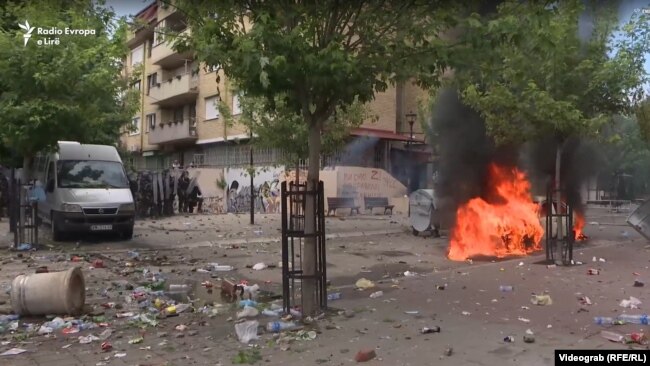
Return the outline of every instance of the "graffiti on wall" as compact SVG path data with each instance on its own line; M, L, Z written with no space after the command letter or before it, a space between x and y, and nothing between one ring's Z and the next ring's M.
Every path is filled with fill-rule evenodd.
M281 206L280 194L282 181L295 180L295 171L288 171L283 167L277 167L275 168L257 169L253 178L253 188L251 191L250 182L250 176L247 169L240 168L227 170L225 175L228 186L227 193L228 212L236 213L249 212L252 200L257 213L276 213L280 212ZM300 172L301 181L307 175Z
M357 204L362 204L363 197L387 197L389 198L402 196L406 194L406 187L383 169L378 169L354 167L337 167L338 175L339 196L344 197L353 197L357 200Z

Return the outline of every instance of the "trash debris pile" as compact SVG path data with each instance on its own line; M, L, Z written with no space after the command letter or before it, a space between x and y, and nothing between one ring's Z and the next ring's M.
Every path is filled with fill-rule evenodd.
M65 348L78 344L96 348L98 352L124 351L123 345L113 347L111 339L126 329L138 329L140 334L118 342L145 349L139 345L151 333L168 334L160 330L174 329L176 335L196 333L192 324L207 325L205 319L197 323L196 319L221 317L224 322L234 322L234 333L240 342L246 344L259 339L264 332L285 351L293 341L308 341L316 339L318 333L309 326L319 319L303 318L300 309L292 309L286 314L278 296L244 280L238 282L232 278L225 278L224 274L235 269L232 265L216 263L197 265L198 261L192 260L194 277L201 274L208 280L188 279L185 273L176 269L163 272L160 267L170 260L164 256L148 255L132 249L118 258L106 256L99 258L84 254L57 255L50 261L81 268L87 272L100 270L109 275L116 274L120 278L104 281L95 281L99 286L85 286L90 298L81 315L74 317L67 314L53 314L42 316L8 314L0 316L0 339L3 347L0 351L5 357L33 351L25 350L24 341L34 337L53 339L64 337L70 342ZM37 273L52 275L59 271L50 270L45 266L35 267ZM275 266L258 263L250 269L259 270ZM178 318L182 323L177 325L169 318Z

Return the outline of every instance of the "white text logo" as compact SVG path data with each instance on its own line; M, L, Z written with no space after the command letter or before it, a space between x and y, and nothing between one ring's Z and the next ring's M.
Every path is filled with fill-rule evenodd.
M41 36L40 38L36 40L37 45L58 45L62 42L58 36L62 35L79 36L83 36L96 35L96 29L77 29L68 27L64 28L50 27L51 28L31 27L27 20L24 24L19 24L19 27L24 31L24 46L26 46L34 30L36 30L35 34Z
M36 28L32 27L30 27L30 26L27 20L26 20L24 24L19 24L19 27L23 30L25 34L23 35L24 41L24 46L26 46L31 36L32 31Z

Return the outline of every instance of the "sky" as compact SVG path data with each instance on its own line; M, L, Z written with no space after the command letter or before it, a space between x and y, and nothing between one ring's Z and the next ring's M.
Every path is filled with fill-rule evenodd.
M106 5L112 7L118 17L125 16L129 17L136 14L150 4L156 1L154 0L106 0Z

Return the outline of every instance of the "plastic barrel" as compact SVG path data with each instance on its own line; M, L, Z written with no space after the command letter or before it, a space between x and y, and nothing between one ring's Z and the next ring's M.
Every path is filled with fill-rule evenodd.
M12 282L11 295L11 302L14 313L21 315L47 315L51 314L70 315L79 315L83 310L85 303L85 281L80 267L76 267L66 271L34 274L17 276Z

